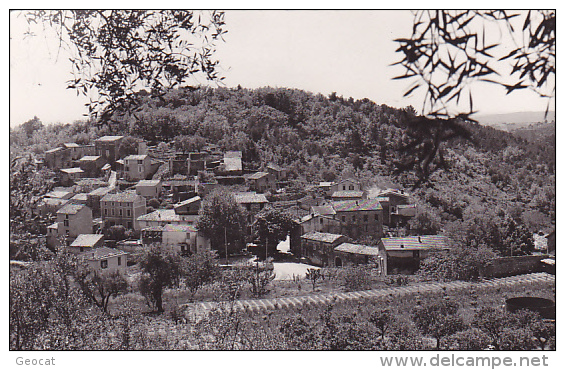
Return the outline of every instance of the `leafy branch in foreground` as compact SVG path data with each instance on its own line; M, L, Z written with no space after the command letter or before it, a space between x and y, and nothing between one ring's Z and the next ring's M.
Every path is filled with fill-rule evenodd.
M153 96L161 97L169 87L186 86L190 78L199 75L213 81L221 80L217 71L218 61L213 58L216 42L221 41L226 32L223 11L198 12L187 10L40 10L22 12L30 27L27 35L34 35L38 25L43 27L42 32L54 31L59 40L59 47L69 51L73 77L68 83L68 88L75 89L78 94L90 95L89 113L105 122L109 121L115 113L133 113L139 106L140 102L136 92L143 88L149 90Z
M407 96L417 90L426 91L422 111L425 116L448 119L456 115L449 104L455 103L456 111L468 116L474 113L473 101L470 84L475 81L484 81L504 86L508 94L514 91L529 88L543 97L552 98L555 92L555 34L556 19L554 10L531 10L527 12L509 12L502 10L479 11L467 10L422 10L415 13L412 35L408 38L400 38L395 40L399 45L396 51L403 54L403 59L394 64L405 67L405 73L394 78L415 80L404 95ZM506 39L511 41L507 43L499 42Z

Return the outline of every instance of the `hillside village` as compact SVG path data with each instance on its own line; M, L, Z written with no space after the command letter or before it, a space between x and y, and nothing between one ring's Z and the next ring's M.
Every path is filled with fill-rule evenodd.
M450 248L446 237L407 236L407 220L416 215L416 205L410 203L410 196L402 189L364 189L360 181L350 178L311 185L307 196L299 199L285 200L286 170L275 163L264 163L260 171L254 172L242 167L242 152L221 152L211 144L199 152L186 153L175 151L163 152L141 140L136 141L135 154L123 154L124 136L102 136L87 146L70 143L48 150L38 162L58 174L58 186L40 198L32 212L39 217L38 222L51 223L47 226L46 241L49 248L66 247L72 252L100 262L100 269L127 269L127 252L119 250L122 245L138 245L146 248L156 244L167 250L182 253L197 253L211 248L209 240L198 231L196 224L202 200L216 187L225 186L232 188L236 200L248 213L248 226L252 227L255 221L254 216L265 207L283 208L293 215L294 226L289 234L289 252L296 258L318 266L331 267L374 262L385 276L388 270L411 266L417 269L418 261L430 251ZM110 230L116 226L122 227L127 240L113 240ZM370 246L351 242L363 239L374 241ZM148 204L167 204L166 208L155 208ZM246 237L246 244L254 243L249 232ZM247 245L241 245L240 252L245 251Z
M351 139L356 146L344 151L341 135L332 139L335 144L316 147L316 130L292 143L266 144L278 126L265 126L264 137L246 138L248 124L216 140L185 131L180 136L165 131L166 139L152 133L158 126L148 125L146 135L131 130L100 130L88 124L42 127L35 122L30 134L22 129L11 131L11 184L10 253L11 284L15 292L33 292L36 301L47 301L46 310L62 310L51 325L59 327L72 311L90 313L71 319L82 324L71 329L68 336L98 332L94 345L103 348L194 348L229 349L226 343L210 342L204 333L217 330L241 330L233 339L240 348L253 348L253 334L269 338L268 348L282 349L351 348L464 348L470 340L475 349L512 348L512 338L542 327L545 335L526 343L529 349L553 346L554 306L543 310L524 327L514 327L509 322L524 322L497 308L508 298L527 295L554 302L555 243L552 159L542 136L536 144L480 126L471 126L480 144L449 143L447 152L454 170L440 170L424 188L414 187L410 171L394 174L395 161L400 157L393 145L405 138L407 111L340 99L333 101L296 91L276 92L310 99L313 107L321 102L337 109L388 111L392 122L379 122L381 135L390 137L390 143L371 144L374 137ZM437 338L420 327L418 310L423 299L438 310L460 310L466 317L464 325L450 327L452 337ZM42 339L61 335L41 328L29 335L23 325L14 323L13 348L53 348ZM201 104L220 96L235 107L234 97L245 94L270 97L271 91L207 90ZM479 318L497 314L496 321L509 330L503 345ZM124 316L144 335L139 339L115 340ZM383 315L398 331L388 333L386 341L367 326ZM326 344L330 324L351 332L350 336L336 332L343 344ZM173 337L163 337L155 331L161 324L175 329ZM273 324L259 320L256 313L266 313L275 320ZM314 339L300 337L306 324ZM284 151L291 145L301 147L299 154ZM160 314L146 321L134 315ZM19 301L18 305L34 310L41 308ZM27 347L19 339L28 336L33 339ZM335 309L329 322L320 318ZM241 141L231 146L226 140L233 137ZM507 175L515 165L516 178ZM312 123L329 134L330 128ZM43 138L55 133L62 138ZM409 311L409 321L401 319Z

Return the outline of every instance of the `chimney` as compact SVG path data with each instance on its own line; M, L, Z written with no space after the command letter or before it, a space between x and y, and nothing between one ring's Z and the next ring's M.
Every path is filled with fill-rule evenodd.
M422 243L421 238L419 235L418 238L419 243Z
M405 245L401 244L400 248L404 248L404 246Z

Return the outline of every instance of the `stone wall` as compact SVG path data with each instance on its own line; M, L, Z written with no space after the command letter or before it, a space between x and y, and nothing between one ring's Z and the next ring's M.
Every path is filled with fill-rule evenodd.
M482 274L485 277L500 277L545 271L545 266L539 261L549 257L546 255L532 255L530 256L501 257L494 259L491 264L483 269Z

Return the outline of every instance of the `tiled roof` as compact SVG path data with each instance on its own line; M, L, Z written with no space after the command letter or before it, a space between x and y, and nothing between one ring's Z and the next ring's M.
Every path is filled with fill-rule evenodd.
M75 247L93 247L97 243L103 238L103 234L80 234L71 244L70 246Z
M193 233L197 232L197 230L195 226L191 225L176 225L168 224L162 227L163 232L182 232Z
M318 241L328 243L332 243L339 239L339 238L343 236L344 235L339 234L323 233L314 231L308 233L301 236L301 238L309 240Z
M331 182L320 182L319 185L319 187L330 187L335 183Z
M62 208L57 211L57 213L66 214L75 214L82 210L83 208L87 208L87 207L81 204L77 204L67 203Z
M119 140L123 138L125 136L103 136L99 138L94 141L105 142L110 142Z
M241 193L234 193L234 197L237 202L241 204L258 203L268 203L268 201L265 196L264 194L258 194L254 192L245 192Z
M378 247L369 246L365 245L348 243L343 243L333 249L336 251L345 252L355 254L375 256L379 255L379 251Z
M75 195L70 199L73 200L86 201L87 199L87 193L79 193Z
M78 144L74 143L64 143L63 145L68 148L73 147L81 147Z
M336 184L340 184L345 182L349 182L359 184L361 183L357 180L350 178L345 178L347 179L343 179L335 183Z
M43 204L53 206L61 206L69 202L69 200L68 199L56 198L45 198L42 200Z
M175 208L187 205L201 200L201 198L200 196L197 196L193 197L178 203L174 205L174 209Z
M407 198L410 196L402 190L396 189L387 189L385 190L380 192L379 195L380 196L386 196L393 195L402 197Z
M67 197L73 193L69 191L57 191L55 190L45 194L46 199L47 198L53 198L62 199L65 197Z
M311 209L312 213L316 215L316 214L321 215L335 215L336 213L335 209L330 205L322 205L320 206L312 206Z
M101 248L96 248L91 251L80 254L84 259L91 260L99 260L111 257L117 256L126 255L127 253L118 249L111 248L105 247L99 247Z
M273 163L269 163L267 167L268 169L272 169L278 172L282 171L285 169Z
M249 176L248 179L255 180L257 180L264 177L269 175L269 173L267 172L256 172Z
M124 158L124 160L143 160L149 156L145 154L139 155L139 154L137 155L129 155Z
M233 157L225 157L223 160L225 171L241 171L243 167L241 158Z
M363 191L344 190L346 191L336 191L331 194L332 198L362 198L364 193Z
M160 184L161 182L161 180L141 180L135 185L138 186L156 186Z
M94 196L105 196L107 194L115 189L108 187L100 187L90 192L89 195Z
M97 156L87 155L88 156L83 156L83 157L78 160L80 161L95 161L99 159L100 157L101 156Z
M49 153L54 153L65 149L61 147L56 147L58 148L55 148L45 151L46 155L47 153L51 154Z
M65 168L60 170L61 172L68 173L84 173L84 171L82 169L77 167L78 168Z
M121 193L112 194L108 194L104 195L101 199L101 201L105 201L124 202L133 202L137 200L141 196L134 193L128 192L119 192Z
M181 221L181 217L175 213L174 209L158 209L153 212L138 217L137 220L140 221L159 221L164 222Z
M360 199L359 200L355 200L333 201L332 204L336 212L364 211L371 211L382 210L382 207L377 199Z
M440 235L426 235L424 236L409 236L405 237L383 238L381 240L386 250L428 249L449 249L451 244L448 237Z

